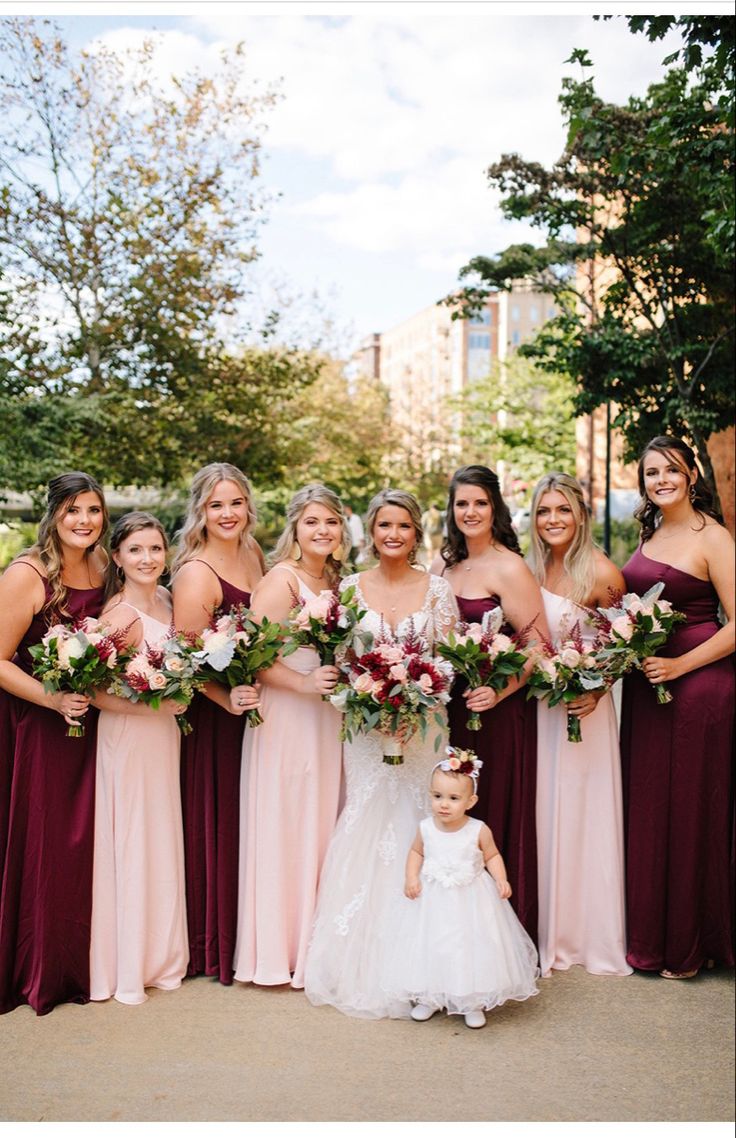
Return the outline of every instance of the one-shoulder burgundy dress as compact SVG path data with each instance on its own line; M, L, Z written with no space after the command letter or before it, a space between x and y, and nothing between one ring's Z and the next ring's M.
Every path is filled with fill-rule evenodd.
M535 699L527 702L525 689L521 689L481 715L482 728L478 731L469 731L466 726L468 711L462 694L466 686L464 681L457 681L449 707L450 741L452 745L474 750L483 762L478 784L478 802L470 813L486 822L504 859L512 892L511 903L528 934L537 943L538 907L536 820L537 711ZM499 606L500 598L492 596L480 598L456 598L462 620L468 623L480 623L485 613ZM509 635L513 630L509 627L503 630Z
M659 705L653 687L638 670L631 673L624 682L621 736L626 837L628 962L638 970L682 972L700 968L710 959L725 966L734 964L730 859L733 847L733 810L734 662L731 656L701 667L668 684L673 701ZM719 631L717 594L711 583L644 555L637 549L623 570L628 590L641 594L658 581L665 581L662 597L687 616L687 624L678 625L658 656L679 657Z
M88 1002L93 857L97 712L91 708L84 717L85 735L80 738L68 737L66 721L56 712L12 696L5 703L3 730L9 746L3 759L4 778L9 797L3 810L6 840L0 899L0 1013L27 1003L41 1016L63 1002ZM53 617L61 621L99 615L103 602L103 586L85 590L67 588L66 613ZM49 623L49 613L43 610L34 617L19 646L14 662L29 674L33 668L29 648L42 640ZM45 580L46 600L51 596L50 586Z
M215 976L225 985L233 982L233 960L237 929L240 781L243 735L246 718L231 714L202 694L195 696L187 715L193 731L181 739L181 781L185 860L187 913L190 957L187 974ZM250 594L218 576L223 598L218 613L228 612L235 604L250 605Z

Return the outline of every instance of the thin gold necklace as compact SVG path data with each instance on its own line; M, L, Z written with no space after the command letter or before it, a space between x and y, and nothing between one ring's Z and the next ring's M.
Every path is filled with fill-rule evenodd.
M311 578L316 581L320 581L324 580L324 570L320 575L316 575L307 570L304 566L298 565L297 568L301 568L302 571Z

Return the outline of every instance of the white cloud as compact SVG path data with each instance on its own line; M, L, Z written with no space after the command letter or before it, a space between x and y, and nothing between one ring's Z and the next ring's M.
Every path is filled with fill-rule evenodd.
M324 249L313 258L313 273L337 281L350 272L350 254L401 254L420 270L452 273L474 253L498 251L512 240L539 240L527 226L515 226L512 235L486 182L485 169L504 152L512 151L550 165L564 148L564 132L557 100L563 74L579 74L579 69L563 63L575 46L590 50L597 89L605 99L624 101L656 78L671 41L650 44L643 35L632 36L623 17L595 23L588 15L500 15L473 5L394 5L367 6L349 17L333 19L298 14L258 16L241 7L204 6L196 19L182 19L180 29L163 33L158 58L161 75L190 66L216 68L222 46L243 39L246 44L244 81L268 84L282 76L283 99L267 115L266 149L277 158L284 198L270 225L299 223L302 233L324 238ZM125 28L104 37L115 46L141 39L143 32Z

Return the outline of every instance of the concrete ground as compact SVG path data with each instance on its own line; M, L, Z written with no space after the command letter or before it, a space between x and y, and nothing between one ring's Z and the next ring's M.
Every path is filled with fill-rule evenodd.
M461 1020L438 1015L426 1023L354 1020L328 1008L312 1008L301 992L236 985L228 989L205 977L189 980L176 992L152 991L146 1005L131 1007L115 1003L63 1006L39 1019L26 1006L0 1018L0 1119L7 1121L486 1121L726 1121L733 1119L734 973L718 970L681 983L640 974L625 978L594 977L577 968L540 983L540 995L522 1004L509 1004L491 1013L485 1030L469 1031Z

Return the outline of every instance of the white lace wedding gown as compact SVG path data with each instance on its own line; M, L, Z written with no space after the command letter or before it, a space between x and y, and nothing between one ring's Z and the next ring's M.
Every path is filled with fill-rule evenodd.
M383 762L381 736L374 732L357 736L345 746L346 803L338 821L322 870L315 921L305 964L305 994L314 1005L328 1004L349 1015L368 1018L409 1016L410 1004L393 1002L384 990L392 950L396 905L403 895L406 858L420 822L429 810L428 786L431 770L444 753L448 733L442 729L439 750L434 750L438 728L431 722L424 741L419 733L405 745L403 764L394 767ZM394 632L400 636L409 630L410 621L432 648L447 632L457 618L456 602L449 586L442 578L431 576L422 608L400 622ZM368 610L359 625L377 636L381 629L381 614ZM361 594L358 574L345 579L343 586L355 585L362 608L368 608Z

